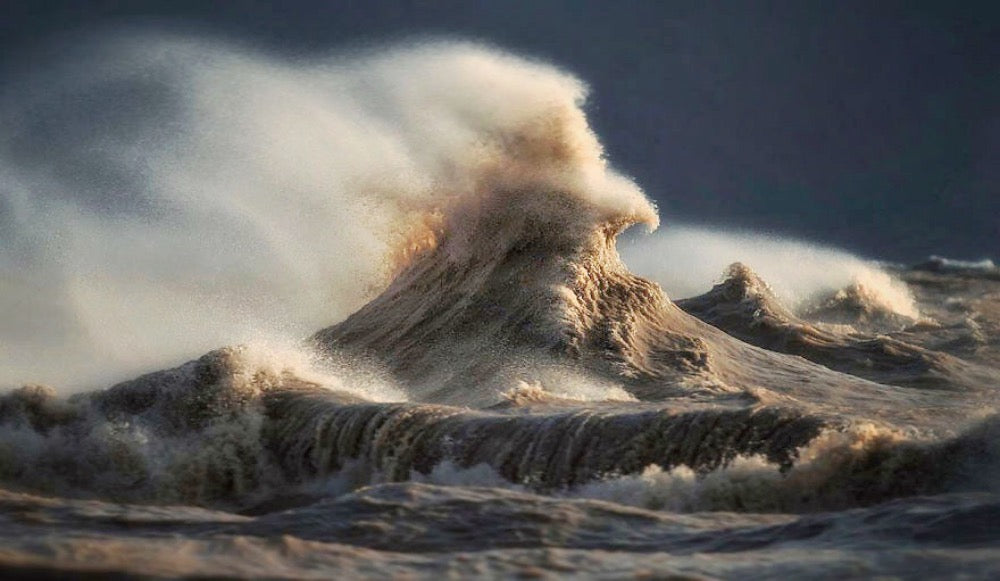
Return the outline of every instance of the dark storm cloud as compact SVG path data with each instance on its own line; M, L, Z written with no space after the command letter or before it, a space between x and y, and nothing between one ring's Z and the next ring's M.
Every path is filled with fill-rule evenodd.
M990 3L880 3L775 3L559 2L252 2L71 2L8 2L0 19L5 74L34 65L66 46L51 43L65 33L136 24L206 30L293 53L325 52L340 46L415 35L445 34L477 39L553 61L577 73L594 87L590 115L615 164L630 174L660 203L666 222L680 219L767 229L832 243L875 257L909 259L935 252L965 257L1000 256L1000 193L997 182L1000 159L1000 47L997 9Z

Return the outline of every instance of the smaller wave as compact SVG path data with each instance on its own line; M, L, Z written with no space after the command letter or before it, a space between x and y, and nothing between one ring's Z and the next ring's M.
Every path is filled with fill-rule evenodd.
M993 260L986 258L974 261L953 259L932 255L925 261L917 264L911 267L912 270L938 272L995 275L1000 276L1000 268L995 264Z
M996 380L996 372L947 355L879 333L887 327L904 324L910 320L880 307L863 289L842 290L816 308L808 321L795 315L783 305L766 282L746 265L735 263L728 268L724 280L705 294L677 301L677 305L690 314L743 341L765 349L799 356L834 370L882 383L905 387L973 389L978 390Z
M921 317L912 296L905 287L894 283L886 273L873 272L857 279L848 286L818 297L800 310L800 315L805 318L826 323L849 325L857 329L880 330L899 330L917 322Z
M717 276L730 265L738 262L746 265L768 282L774 295L793 312L801 316L817 304L845 289L862 289L867 303L907 319L919 319L919 311L914 298L905 284L891 276L876 264L839 249L752 232L733 232L682 225L672 225L651 236L633 239L622 245L623 258L633 271L659 283L670 296L675 298L696 296L719 281Z
M510 404L518 406L536 403L583 402L634 402L638 401L633 395L618 385L608 385L597 383L592 379L581 377L576 381L558 382L558 388L552 389L538 381L532 382L519 381L517 385L500 395Z

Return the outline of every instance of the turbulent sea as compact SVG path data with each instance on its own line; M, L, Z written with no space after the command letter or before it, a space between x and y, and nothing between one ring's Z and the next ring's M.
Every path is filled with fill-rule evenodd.
M468 44L441 42L351 52L303 63L217 42L138 33L83 44L5 88L0 108L7 131L0 146L0 255L4 394L0 398L0 567L7 578L385 578L992 578L1000 568L1000 419L994 406L1000 381L1000 270L990 261L967 262L934 257L915 265L875 263L835 250L758 235L670 225L653 234L659 214L636 184L613 171L586 120L583 82L548 65Z

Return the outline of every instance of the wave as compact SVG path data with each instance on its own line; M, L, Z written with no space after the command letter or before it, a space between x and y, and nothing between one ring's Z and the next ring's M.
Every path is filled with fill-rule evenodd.
M501 394L506 401L491 407L498 408L510 406L522 406L538 404L565 404L573 402L637 402L636 398L619 386L597 384L589 381L583 376L563 376L559 382L548 388L540 382L529 383L521 380L516 386Z
M972 261L952 259L932 255L925 261L912 266L912 270L922 271L955 273L992 278L1000 278L1000 268L990 259L983 259L976 261Z
M102 385L221 345L300 337L320 322L341 319L393 280L391 288L341 324L316 336L320 344L338 343L374 358L403 380L410 395L445 402L496 403L518 381L556 384L566 375L591 375L642 400L677 393L746 391L739 383L791 389L785 373L769 374L730 363L745 348L693 320L670 304L657 285L628 273L614 249L615 236L634 222L656 226L656 210L633 183L610 168L582 110L587 88L575 78L550 66L460 42L419 44L308 61L281 59L239 47L178 37L125 34L77 48L89 71L84 76L72 57L6 87L0 113L11 130L0 146L5 224L0 262L11 325L4 325L1 385L42 382L73 390ZM801 365L757 352L745 356L784 370ZM400 342L377 334L395 328Z
M211 353L176 369L156 373L91 394L63 400L44 388L26 387L5 396L0 405L0 422L5 432L0 467L5 482L68 495L87 493L109 498L166 502L211 503L252 499L287 482L302 482L333 473L349 464L364 460L371 474L382 474L390 480L406 479L412 471L428 471L445 458L469 465L488 463L510 480L552 488L610 473L636 470L654 462L710 466L745 451L785 460L793 448L812 437L823 420L780 409L689 412L582 410L523 416L428 404L376 403L351 392L298 377L289 369L264 365L244 351L227 349ZM700 438L718 422L712 441ZM758 438L761 431L776 437L776 441ZM603 444L589 450L590 443L599 441Z
M261 358L240 350L218 350L182 367L142 377L93 394L61 399L50 390L26 387L0 398L0 479L7 486L43 493L134 502L172 502L258 512L321 496L341 494L368 484L408 480L468 484L488 476L490 482L553 494L613 499L673 510L801 511L866 505L898 497L961 490L991 490L1000 462L994 443L998 422L992 417L952 439L915 438L890 427L776 406L721 407L717 404L672 409L663 406L548 409L519 413L418 403L377 403L351 391L297 377L293 370L261 363Z
M228 349L211 353L176 369L156 373L97 392L64 400L44 388L26 387L4 396L0 403L0 476L5 483L63 495L92 495L119 500L192 503L224 506L253 501L283 488L337 472L349 463L366 462L371 473L393 480L406 480L412 471L428 472L445 458L469 466L486 462L509 480L551 489L613 473L635 471L651 463L714 466L739 453L761 453L776 461L787 461L792 450L812 437L823 421L780 409L712 411L681 413L657 411L576 411L524 416L425 404L379 404L351 392L297 377L291 369L269 366L245 351Z
M817 298L802 309L802 318L832 324L848 325L857 330L872 330L885 331L902 330L919 322L923 319L916 310L900 310L881 293L859 282L856 282L847 287Z
M707 473L695 471L685 466L669 469L653 466L633 475L587 484L574 491L572 495L677 512L710 511L735 511L755 513L794 513L839 510L873 505L894 499L961 491L997 492L996 479L1000 472L1000 451L993 440L1000 425L1000 418L992 415L951 440L931 440L908 437L901 432L870 425L856 425L843 430L827 430L797 451L794 464L782 470L762 457L740 457Z
M229 344L303 337L322 324L342 319L383 288L411 253L433 241L434 224L443 213L456 217L459 207L473 207L483 191L543 191L572 189L593 210L655 224L656 213L635 184L610 169L581 109L588 89L581 81L557 68L470 43L439 41L336 54L313 59L278 57L229 43L137 30L80 41L54 61L39 57L39 66L4 85L0 100L0 225L0 306L6 322L0 329L0 387L36 381L79 391L97 387Z
M703 295L677 301L677 305L685 311L739 339L763 348L799 356L832 369L886 384L925 388L983 390L997 379L997 374L990 369L972 364L942 352L932 350L881 334L857 333L853 325L846 328L812 323L797 317L780 302L769 285L747 266L737 263L729 267L725 280ZM859 308L868 313L877 313L877 305L864 303L864 294L854 297L861 302ZM828 302L824 308L834 310L836 306Z
M832 298L845 289L862 288L868 302L887 312L908 320L920 319L919 308L907 286L894 278L876 263L862 259L845 251L816 244L759 233L732 231L680 224L674 224L651 237L634 237L625 244L622 252L626 263L638 273L657 282L674 298L694 297L718 282L718 276L731 264L738 262L746 265L767 280L774 294L794 313L803 316L819 302Z
M683 463L668 466L653 464L632 472L606 475L549 493L564 498L601 500L647 509L684 513L727 511L756 514L837 511L887 502L894 499L960 492L997 492L996 478L1000 473L1000 450L994 440L1000 419L993 415L950 440L917 439L900 431L866 424L822 428L810 441L795 450L787 462L778 463L762 455L736 455L715 466L699 468ZM442 462L428 474L412 473L411 480L442 486L486 486L529 492L533 487L516 484L485 463L466 468L451 462Z
M481 407L497 404L511 387L522 383L559 384L558 374L583 375L601 384L612 384L640 401L662 401L680 398L741 398L745 401L805 401L822 409L850 404L857 409L883 405L901 395L889 389L782 354L755 348L691 316L672 303L658 285L631 273L618 255L615 242L620 233L639 218L631 211L610 214L564 184L563 190L486 190L477 199L442 217L434 234L435 243L415 254L388 288L348 318L315 334L310 341L317 350L349 353L376 360L403 384L413 400ZM829 398L834 390L843 397Z

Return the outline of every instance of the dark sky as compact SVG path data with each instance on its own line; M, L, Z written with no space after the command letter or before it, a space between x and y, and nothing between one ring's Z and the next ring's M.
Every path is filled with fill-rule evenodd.
M614 164L633 177L658 201L664 222L680 221L768 230L838 245L874 258L914 260L935 252L959 258L1000 257L1000 2L726 2L608 1L462 2L324 1L50 1L8 0L0 4L0 74L32 66L54 37L119 24L176 27L225 34L290 53L326 52L338 46L435 33L479 40L558 63L586 80L594 90L589 115Z

